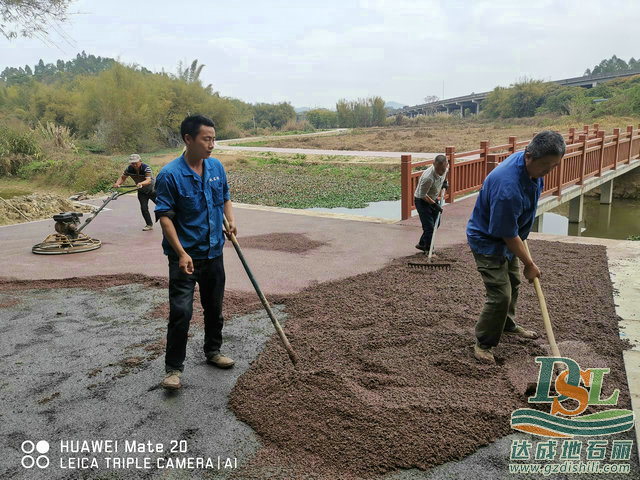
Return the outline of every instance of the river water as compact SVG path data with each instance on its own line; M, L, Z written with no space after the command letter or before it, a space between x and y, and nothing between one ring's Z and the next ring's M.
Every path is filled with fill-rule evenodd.
M640 235L640 200L624 200L614 199L612 205L600 205L598 197L584 197L584 222L579 225L568 222L569 203L563 204L552 211L543 214L543 233L562 235L595 237L617 239L626 239L632 235ZM345 208L312 208L307 210L315 211L347 214L396 220L400 220L400 201L383 201L370 203L367 207L355 209Z
M600 205L598 197L584 197L584 221L580 224L568 223L569 204L565 203L552 211L543 214L543 224L542 233L549 233L563 235L593 237L617 239L626 239L632 235L640 235L640 200L626 200L614 199L612 205Z

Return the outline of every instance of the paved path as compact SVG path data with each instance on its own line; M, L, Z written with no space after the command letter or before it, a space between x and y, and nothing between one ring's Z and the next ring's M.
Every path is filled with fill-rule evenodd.
M216 143L215 150L241 151L262 152L267 152L293 154L318 155L360 157L385 158L397 158L399 162L401 155L411 154L414 159L433 159L438 153L412 152L396 152L374 151L350 150L325 150L305 148L286 148L264 147L232 146Z
M316 136L330 136L340 134L349 130L348 128L337 128L332 130L286 135L269 135L263 136L245 137L232 139L216 140L216 145L225 145L231 143L248 142L266 140L273 140L281 138L292 138Z
M306 148L289 148L267 147L232 146L228 143L233 143L252 142L264 140L276 140L282 138L289 138L315 136L329 136L339 134L349 130L344 128L327 131L285 136L251 137L236 139L223 140L216 142L215 149L220 150L281 153L292 154L350 156L378 158L396 158L400 160L401 155L411 154L413 158L426 159L433 159L439 153L411 152L396 152L374 151L350 150L325 150Z

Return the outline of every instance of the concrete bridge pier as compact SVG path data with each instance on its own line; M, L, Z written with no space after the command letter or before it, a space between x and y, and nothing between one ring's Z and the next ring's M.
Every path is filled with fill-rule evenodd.
M570 200L569 205L569 223L579 223L583 222L584 216L584 196L582 194Z
M610 205L612 203L613 185L613 179L605 183L601 184L600 189L600 204L606 205Z
M539 214L541 215L536 216L533 224L532 231L539 233L543 233L543 214Z
M582 232L585 227L585 222L583 221L579 221L581 222L574 222L576 223L569 222L568 224L568 228L567 235L575 237L581 237Z

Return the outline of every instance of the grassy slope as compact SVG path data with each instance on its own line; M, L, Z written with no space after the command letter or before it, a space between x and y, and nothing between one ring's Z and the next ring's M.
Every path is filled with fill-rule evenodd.
M542 118L501 120L492 122L480 120L433 117L433 119L425 118L422 125L407 127L384 127L361 129L355 129L339 135L308 137L276 138L269 140L242 143L241 146L265 146L287 148L307 148L345 150L426 152L443 152L446 146L455 146L457 151L468 151L478 149L482 140L489 140L490 145L507 144L509 136L515 136L520 140L530 139L535 133L545 129L557 130L568 133L570 127L582 128L583 123L569 120L565 118L553 119ZM610 133L616 127L623 129L628 125L638 125L640 118L608 117L599 120L600 128Z
M227 170L234 201L267 205L298 208L319 207L361 207L373 201L398 199L400 195L398 159L384 159L314 155L278 155L271 153L221 151L215 153ZM567 121L541 126L538 119L522 120L518 123L495 122L491 123L472 120L449 120L435 119L427 124L414 127L398 127L359 129L344 134L321 137L303 137L269 140L270 145L294 147L318 147L332 149L442 151L444 145L453 144L460 151L478 148L480 139L488 139L494 144L505 143L511 134L525 140L545 127L567 132L571 123ZM61 193L66 194L83 190L94 192L107 189L120 174L127 163L128 155L108 156L66 153L52 155L47 161L33 163L22 178L0 178L0 194L11 196L35 192ZM181 149L167 149L142 155L143 161L151 165L155 173L163 166L181 153ZM601 128L609 132L615 125L623 128L629 124L637 124L638 119L608 118L600 121Z

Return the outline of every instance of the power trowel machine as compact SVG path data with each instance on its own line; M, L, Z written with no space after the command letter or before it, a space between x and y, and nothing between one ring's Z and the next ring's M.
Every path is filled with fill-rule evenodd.
M65 212L54 215L56 233L49 234L43 242L37 244L32 247L32 252L36 254L52 255L85 252L97 249L101 247L101 241L90 237L81 232L106 206L110 202L125 194L137 190L135 186L125 186L115 190L110 193L101 206L82 223L80 219L84 213L76 212Z

